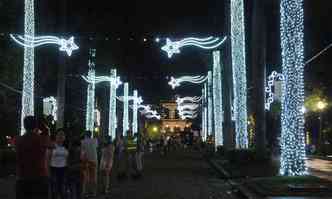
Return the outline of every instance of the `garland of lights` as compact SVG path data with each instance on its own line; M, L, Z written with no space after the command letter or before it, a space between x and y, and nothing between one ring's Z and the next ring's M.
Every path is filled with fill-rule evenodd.
M184 110L180 112L179 111L179 115L182 120L189 119L193 119L197 118L197 115L198 117L197 111L191 110Z
M223 145L223 124L222 126L223 121L223 117L222 96L221 72L220 55L220 51L214 51L213 54L213 88L214 116L214 121L215 141L215 145L216 149L219 146Z
M202 105L203 109L202 118L202 137L203 141L206 141L207 139L207 108L206 104L207 100L207 85L205 82L204 87L202 90L203 95L202 98Z
M79 48L74 42L74 37L70 37L68 40L61 38L53 36L35 36L24 34L26 35L18 35L10 34L10 36L14 41L20 45L24 46L26 48L33 48L44 45L51 44L55 44L60 46L59 50L61 51L65 51L69 57L70 55L71 57L72 51L79 49Z
M151 110L151 107L148 105L140 105L139 104L138 109L143 109L143 110L139 111L143 114Z
M207 121L208 119L207 125L208 131L207 131L209 136L211 136L213 132L213 103L212 98L213 100L212 93L212 76L212 72L210 71L208 71L208 75L207 90L207 95L208 106L207 110L208 114Z
M303 0L281 0L280 4L281 22L281 38L282 60L282 73L284 77L282 96L281 125L281 136L280 143L281 147L280 170L280 175L291 176L305 175L307 172L305 161L306 157L305 152L304 113L301 111L304 103L304 79L303 75L304 69L304 60L303 56L304 52L304 46L303 42L304 34L304 19Z
M171 80L167 83L173 88L171 89L175 89L177 87L181 86L181 83L187 82L195 84L200 84L204 83L207 79L207 77L203 76L184 76L177 78L171 77Z
M126 83L124 83L124 88L123 105L123 135L126 136L127 136L127 132L129 129L129 96L128 98L129 92L129 85L126 81Z
M196 110L199 106L199 104L193 103L181 103L183 104L179 104L177 105L177 109L178 111L189 110Z
M132 121L133 134L139 133L138 132L138 104L139 106L142 102L142 99L138 97L138 92L139 91L135 90L133 92L133 98L135 99L133 103L133 123Z
M232 56L233 79L234 99L235 100L234 107L235 122L236 142L236 147L239 148L244 149L248 148L247 121L247 89L246 70L246 66L245 59L246 61L245 50L245 36L244 13L244 4L243 0L231 0L231 34Z
M120 79L117 76L117 71L116 69L112 69L111 72L110 90L109 109L109 136L111 136L111 139L115 139L116 137L117 120L116 113L116 96L117 98L116 92L118 87L121 83Z
M268 76L267 86L265 88L265 92L268 97L267 98L265 104L265 108L266 110L270 110L270 107L271 105L274 101L274 93L272 92L272 88L275 84L275 82L276 80L281 81L285 80L284 79L283 75L274 71Z
M49 108L45 110L45 106L44 109L46 112L43 113L46 115L52 115L54 121L57 121L57 111L58 109L57 104L57 100L52 96L48 97L43 99L43 103L44 105L48 105L49 107Z
M94 124L95 120L94 116L95 102L95 82L93 81L89 82L88 83L87 93L86 118L86 130L89 131L93 132L94 128ZM88 74L88 78L93 79L95 78L95 70L92 68L90 68Z
M222 39L218 37L197 38L195 38L189 37L191 38L186 38L182 40L178 41L171 41L168 37L166 40L166 45L164 45L161 49L166 52L167 52L169 58L172 58L173 54L179 54L180 52L180 48L188 46L195 46L204 49L213 49L218 47L224 43L226 41L227 37L225 37Z
M162 118L158 115L150 114L152 115L145 115L146 118L151 119L155 119L159 120Z
M34 49L32 48L26 48L25 46L24 51L24 55L23 78L22 98L21 121L21 127L20 131L21 135L25 132L24 128L23 121L25 117L30 115L34 115ZM25 15L24 20L25 20L24 25L24 34L27 35L34 36L35 32L34 5L34 0L25 0L25 12L24 10Z
M179 96L176 100L177 105L178 104L181 104L185 102L186 101L194 103L197 103L201 101L202 99L202 97L186 97L180 98Z

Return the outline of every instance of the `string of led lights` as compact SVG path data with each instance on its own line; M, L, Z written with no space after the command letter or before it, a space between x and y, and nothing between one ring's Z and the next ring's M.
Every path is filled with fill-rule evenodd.
M307 168L305 162L306 157L305 152L304 114L302 110L304 103L304 57L304 19L303 0L280 0L280 6L281 21L280 24L281 39L282 59L282 73L284 77L284 81L282 85L281 116L281 134L280 143L281 147L280 168L280 175L293 176L305 175L307 172Z
M193 103L181 103L183 104L179 104L177 105L177 109L178 111L187 110L195 110L199 108L200 106L199 104Z
M142 98L139 98L138 96L138 92L139 91L135 90L133 92L134 103L133 101L133 120L132 124L133 134L139 133L138 132L138 106L143 102Z
M184 98L177 97L176 102L177 104L181 104L187 101L187 102L198 103L201 101L202 101L202 97L198 97L194 96L196 97L182 97Z
M203 109L202 118L202 140L205 142L207 139L207 103L206 105L207 99L207 85L205 82L204 87L202 90L202 105Z
M57 105L57 101L55 97L51 96L49 97L43 98L43 102L44 106L46 104L50 104L51 108L50 106L51 111L50 109L50 115L52 115L54 121L57 121L57 112L58 108Z
M214 113L214 122L215 142L215 148L216 150L218 146L222 146L223 144L223 114L222 93L222 79L220 57L220 51L214 51L213 54L213 97L214 109L213 107Z
M207 96L208 106L207 110L208 114L207 120L208 120L207 126L208 130L208 136L211 136L213 132L213 106L212 85L213 81L212 80L212 72L210 71L208 71L207 92Z
M232 56L233 79L234 99L235 100L234 107L235 124L236 140L236 147L242 149L248 148L247 117L247 87L246 72L245 39L244 9L244 4L243 0L231 0L231 34Z
M179 111L179 115L182 120L189 119L193 119L197 118L198 115L196 110L184 110L180 112Z
M20 133L21 135L25 132L23 122L24 118L29 115L34 115L34 49L32 48L28 48L24 47L24 55L23 78L22 99L21 104L22 102L21 117L21 126ZM25 35L34 36L35 32L35 27L34 4L34 0L26 0L24 1L25 5L24 10L24 33Z
M122 83L119 77L117 77L117 70L115 69L111 69L111 75L110 88L109 111L109 136L111 136L111 139L115 139L116 137L117 120L116 111L117 104L116 99L117 95L116 93L117 89Z
M89 131L93 132L94 128L95 116L94 118L95 102L95 82L93 81L89 82L88 83L87 93L86 118L86 130ZM95 71L94 68L90 68L88 74L88 78L90 79L94 79L95 75Z
M10 34L10 37L17 43L27 48L33 48L44 45L53 44L59 45L59 51L65 51L69 57L70 55L71 57L72 51L79 49L79 47L75 44L74 39L74 37L70 37L68 40L54 36L37 36L23 35Z
M172 41L168 38L166 39L166 43L161 49L166 52L167 52L169 58L173 58L171 57L175 54L179 54L180 52L180 48L188 46L193 46L198 47L204 49L214 49L218 47L224 43L226 41L227 37L221 38L217 37L197 38L189 37L191 38L186 38L182 40L176 41Z
M194 84L200 84L204 83L207 79L207 75L206 77L204 76L184 76L177 78L171 77L171 80L167 83L173 88L171 89L175 89L177 87L181 86L181 83L188 82Z
M267 86L265 88L265 92L267 96L265 104L265 108L266 110L270 110L270 107L271 105L274 101L274 92L272 90L275 84L275 81L282 81L284 80L284 76L280 73L278 73L275 71L273 71L268 77Z
M144 116L149 119L155 119L160 120L161 118L161 116L157 114L153 114L151 113Z
M123 104L123 136L127 136L127 132L129 129L129 85L126 81L126 83L124 83L124 87Z

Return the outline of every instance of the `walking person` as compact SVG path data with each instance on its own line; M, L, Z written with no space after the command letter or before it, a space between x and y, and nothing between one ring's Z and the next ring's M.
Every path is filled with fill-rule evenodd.
M60 198L61 199L65 199L65 183L66 183L65 179L65 175L67 164L67 160L69 153L67 149L66 149L64 145L65 139L65 134L63 129L59 129L56 134L55 146L51 152L50 164L51 178L51 195L52 199L58 199L59 196Z
M127 154L127 174L131 176L134 180L135 179L138 177L136 156L137 152L137 134L133 135L130 133L128 133L126 145Z
M82 197L82 175L81 170L82 166L83 155L81 152L81 144L79 140L74 140L76 141L73 141L69 150L69 153L67 167L67 182L69 193L68 199L81 199Z
M142 177L143 167L143 163L144 149L144 145L145 145L141 136L137 136L139 137L137 143L137 149L135 159L136 157L136 162L137 176L138 178Z
M37 119L33 116L26 116L23 121L25 131L24 135L17 138L16 147L17 162L16 167L17 172L16 191L16 199L43 199L48 198L48 183L47 156L47 150L50 146L49 143L49 135L40 135L38 128Z
M126 178L127 177L126 172L127 162L126 153L125 142L122 134L118 134L118 136L116 140L116 148L117 166L117 177L120 181Z
M97 171L98 159L97 152L98 144L98 140L94 138L92 138L92 133L89 131L87 131L84 138L81 143L81 147L82 153L86 155L85 156L86 160L85 159L86 164L84 173L83 186L83 194L86 195L96 196L97 194Z
M110 192L110 177L113 165L114 153L114 147L112 142L111 141L107 141L103 149L102 150L102 154L100 164L100 169L102 180L101 178L102 184L102 192L106 193L106 194Z

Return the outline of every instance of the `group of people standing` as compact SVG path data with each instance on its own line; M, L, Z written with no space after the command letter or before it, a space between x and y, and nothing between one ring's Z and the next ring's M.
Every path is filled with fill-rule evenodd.
M54 199L77 199L85 197L94 196L98 193L108 193L110 190L110 177L113 173L113 162L116 162L117 178L122 181L129 174L136 178L141 177L142 169L142 158L144 149L138 143L137 136L128 136L126 139L120 134L113 143L109 138L101 146L98 142L98 139L92 137L92 132L86 131L82 139L66 140L66 132L62 129L56 130L55 139L50 139L50 131L46 124L40 125L34 116L27 116L24 120L25 134L19 137L16 144L17 162L17 172L16 195L16 199L45 199L49 198Z

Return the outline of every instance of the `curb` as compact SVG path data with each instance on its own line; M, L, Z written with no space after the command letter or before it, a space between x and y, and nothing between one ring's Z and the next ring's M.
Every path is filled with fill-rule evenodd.
M243 197L247 199L264 199L264 197L262 197L256 194L251 191L246 187L232 180L232 178L230 174L223 168L214 161L208 158L206 158L206 159L211 166L220 174L223 179L227 180L229 184L230 184L235 188L237 188L239 192L237 193L239 194Z
M212 167L221 175L223 179L227 179L225 180L231 179L231 177L229 173L224 169L220 166L214 161L208 158L207 159L207 160Z

